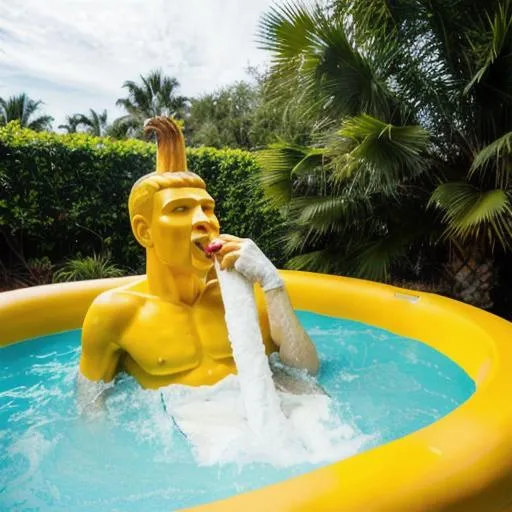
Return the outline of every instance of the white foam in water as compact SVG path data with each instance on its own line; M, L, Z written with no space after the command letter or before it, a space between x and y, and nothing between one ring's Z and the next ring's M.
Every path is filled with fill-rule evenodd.
M327 395L296 395L278 392L277 396L285 413L281 434L275 437L271 424L269 429L256 433L251 429L241 397L240 378L232 374L213 386L192 387L173 385L161 390L168 412L182 433L192 445L197 462L201 465L221 464L231 462L242 464L264 462L283 467L304 463L316 463L333 461L355 454L371 437L358 434L348 425L340 423L330 412L331 400Z
M276 391L272 378L272 372L265 352L259 325L256 305L252 285L236 271L223 271L217 269L226 315L226 321L238 374L229 376L214 386L191 387L174 385L161 390L167 410L183 435L190 441L199 464L267 462L279 466L287 466L305 463L316 463L332 461L355 454L370 437L358 434L349 426L341 424L330 412L331 399L325 395L294 395Z
M39 473L40 466L52 449L58 442L61 436L57 435L50 440L46 439L44 435L34 429L30 429L11 445L8 451L13 459L16 455L20 455L28 460L28 468L10 484L15 488L35 477L39 479L41 476Z

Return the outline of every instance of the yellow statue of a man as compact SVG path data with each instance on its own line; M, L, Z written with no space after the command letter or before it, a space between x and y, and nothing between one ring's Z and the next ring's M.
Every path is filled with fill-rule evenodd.
M279 273L251 240L219 234L219 223L214 212L214 202L201 178L187 169L184 140L181 130L171 119L160 117L149 120L145 128L156 132L158 144L156 172L144 176L135 183L129 196L129 213L133 235L146 250L147 272L143 278L126 286L110 290L98 296L88 310L83 326L80 373L91 381L111 381L119 370L124 370L135 377L143 387L156 388L174 383L189 385L213 384L236 370L224 318L224 310L212 258L217 257L223 269L234 267L247 278L260 284L265 293L259 295L258 305L261 329L267 353L278 349L283 363L317 373L318 361L315 347L296 318ZM222 247L213 257L204 250L213 241L217 241Z

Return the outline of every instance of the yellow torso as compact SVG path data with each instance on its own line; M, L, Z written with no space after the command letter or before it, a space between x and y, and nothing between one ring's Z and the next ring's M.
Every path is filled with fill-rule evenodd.
M217 282L209 284L201 296L193 306L179 305L166 302L154 297L127 290L122 293L136 296L139 303L136 312L123 332L119 344L123 352L119 368L124 369L136 378L143 387L155 388L174 383L193 385L213 384L227 375L236 371L224 318L224 310ZM267 317L262 301L258 299L260 318L260 324L267 352L271 352L274 348L270 339Z

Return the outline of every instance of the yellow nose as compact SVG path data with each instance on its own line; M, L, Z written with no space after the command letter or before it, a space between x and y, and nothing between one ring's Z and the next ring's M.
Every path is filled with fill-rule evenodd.
M197 206L194 210L192 220L192 224L193 228L199 229L203 229L207 230L210 226L210 221L208 217L204 212L200 206Z

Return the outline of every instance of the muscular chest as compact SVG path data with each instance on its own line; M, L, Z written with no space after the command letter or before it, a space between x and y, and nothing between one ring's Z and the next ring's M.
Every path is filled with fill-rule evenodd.
M198 366L206 359L220 360L230 358L232 354L224 318L224 310L220 297L206 297L193 307L182 306L166 303L148 301L140 311L125 334L123 341L123 347L133 360L147 372L156 375L162 375L190 370Z

